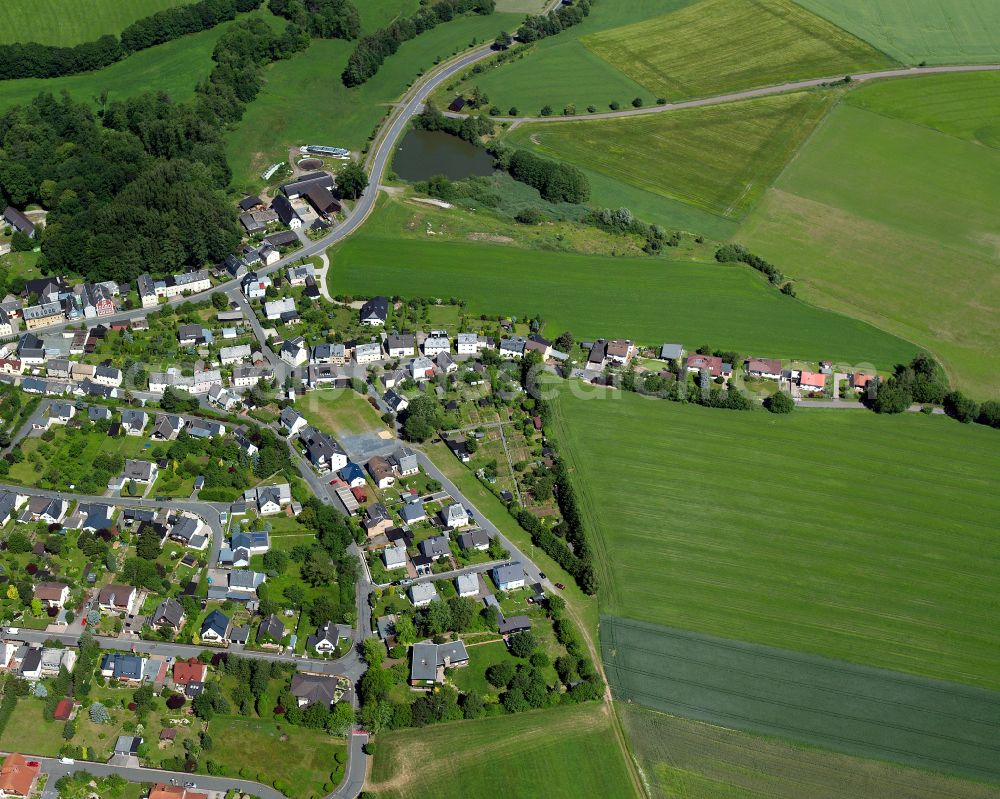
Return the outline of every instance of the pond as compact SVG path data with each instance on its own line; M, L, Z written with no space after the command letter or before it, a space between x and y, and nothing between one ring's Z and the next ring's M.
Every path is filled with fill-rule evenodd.
M394 159L392 169L402 180L413 181L426 180L436 175L444 175L453 180L459 180L474 176L487 176L493 173L493 159L486 151L455 136L439 131L426 131L413 129L408 132L398 147Z

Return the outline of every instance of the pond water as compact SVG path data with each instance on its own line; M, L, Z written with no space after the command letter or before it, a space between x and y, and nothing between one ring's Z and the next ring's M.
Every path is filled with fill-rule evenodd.
M453 180L459 180L474 176L487 176L493 173L493 159L486 151L455 136L439 131L426 131L413 129L407 133L397 148L392 168L399 177L408 181L422 181L437 175L444 175Z

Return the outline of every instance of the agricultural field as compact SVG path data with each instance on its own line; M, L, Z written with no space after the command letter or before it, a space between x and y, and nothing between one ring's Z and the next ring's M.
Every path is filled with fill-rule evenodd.
M1000 454L994 429L959 424L947 417L908 413L887 418L864 411L800 409L788 416L706 409L571 383L555 392L553 434L572 470L601 573L601 609L604 613L996 690L1000 689L999 632L991 622L1000 576L994 566L1000 552L995 520L1000 517Z
M184 101L192 97L197 83L207 77L213 66L211 56L217 41L226 28L225 23L212 29L180 38L170 42L140 51L119 62L92 72L47 79L27 78L0 82L0 113L11 106L25 104L41 92L46 91L58 94L65 90L76 100L97 106L97 98L106 91L110 101L119 100L149 91L164 91L177 101Z
M36 42L47 45L68 46L96 39L105 34L118 34L132 22L167 8L183 4L188 0L90 0L84 4L77 0L6 0L0 13L0 44L19 42Z
M1000 789L980 783L962 780L871 759L858 758L797 745L775 738L760 736L677 717L622 703L616 707L651 791L651 799L670 799L680 796L690 799L733 799L750 796L778 799L800 799L804 794L816 799L880 799L888 795L913 799L935 799L946 796L956 799L998 799Z
M518 13L462 16L439 26L401 45L397 53L387 59L377 74L361 86L348 89L339 78L355 43L338 40L314 40L306 51L271 65L265 71L266 84L235 129L227 135L227 157L234 174L234 185L252 188L259 184L259 175L269 164L287 159L288 148L310 143L345 147L359 151L395 101L421 71L431 68L437 59L442 59L468 46L472 40L482 41L493 38L502 27L511 27L522 17ZM365 28L387 22L387 14L375 10L364 13ZM393 5L397 12L406 10L410 5L396 1Z
M673 714L798 741L860 756L900 762L914 767L959 774L976 779L1000 781L1000 765L995 756L996 719L1000 713L1000 693L778 649L612 617L602 617L601 636L603 660L615 696Z
M1000 55L1000 6L993 0L796 0L804 7L870 43L875 47L904 63L987 63L996 61Z
M884 80L865 85L846 95L845 102L849 105L889 117L913 123L953 136L996 148L1000 147L1000 72L972 72L964 73L924 75L910 79Z
M530 148L543 155L603 174L613 185L619 182L672 199L729 219L740 219L753 207L828 110L836 96L830 92L814 91L771 96L742 102L632 118L528 125L521 125L507 138L512 145ZM628 207L628 196L598 186L591 199L595 205L606 207Z
M834 76L892 66L892 61L870 45L788 0L702 0L683 9L646 21L583 37L582 42L593 52L660 97L673 100L712 95L812 77Z
M656 258L619 258L524 250L492 243L449 241L419 241L373 235L366 228L331 250L330 290L333 295L392 295L408 284L423 297L458 297L469 302L469 312L530 317L541 314L551 335L570 329L579 339L597 335L629 337L649 344L675 340L695 348L707 342L716 347L767 353L776 357L828 358L850 362L869 361L884 368L913 355L914 346L863 323L818 309L780 294L751 269L715 263L705 245L701 262ZM645 297L649 301L636 304L636 296Z
M380 735L370 787L382 799L464 799L470 796L495 796L499 784L509 799L527 799L545 795L549 799L574 799L579 796L631 799L637 796L615 741L609 707L602 704L586 704L459 723L441 724L419 730L396 731Z
M945 104L939 117L948 134L931 129L927 122L939 118L932 105L912 111L923 121L917 124L859 108L858 103L897 110L921 79L867 87L832 112L770 190L734 238L772 262L795 281L800 298L859 318L929 349L943 362L954 385L980 398L995 397L1000 348L1000 224L994 210L1000 199L1000 151L963 138L996 124L987 103L976 121L974 104L962 112ZM938 98L946 93L947 83L932 86ZM906 94L895 100L897 87Z
M591 13L582 23L559 34L535 43L521 56L500 66L489 67L480 74L469 73L452 84L446 84L435 96L440 104L447 105L456 94L469 92L478 85L505 114L513 106L522 114L536 114L547 104L558 112L572 104L582 114L589 104L606 111L610 102L617 101L624 106L638 95L648 106L658 99L653 91L639 84L583 45L581 37L602 31L651 19L689 5L693 0L630 0L630 2L595 2ZM518 26L516 22L507 29L512 31Z

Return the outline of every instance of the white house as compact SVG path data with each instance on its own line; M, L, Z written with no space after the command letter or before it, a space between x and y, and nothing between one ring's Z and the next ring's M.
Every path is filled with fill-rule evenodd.
M408 591L411 600L415 607L424 607L428 605L439 598L438 592L432 582L428 582L412 584Z
M380 343L376 342L358 344L355 348L354 353L355 360L359 365L363 365L380 361L382 358L382 349Z
M281 411L279 419L283 429L288 436L293 435L303 428L308 424L306 418L290 407L286 407Z
M493 579L499 590L504 591L512 590L524 587L526 579L522 565L519 563L495 566L492 572Z
M227 365L241 363L250 357L251 353L251 347L247 344L239 345L221 348L219 352L219 358L221 365Z
M479 352L478 337L475 333L459 333L457 337L457 353L460 355L474 355Z
M100 365L96 367L92 381L99 385L115 388L119 387L123 380L123 374L119 368L112 366L108 366Z
M500 357L508 360L519 359L523 357L526 343L526 339L520 336L512 336L509 338L505 338L500 341L499 352Z
M455 582L459 597L472 597L479 595L479 579L477 574L463 574L458 576Z
M248 388L256 385L264 379L269 379L273 376L272 370L260 367L239 365L234 367L232 375L232 383L235 388Z
M417 381L425 380L432 376L435 368L433 361L426 357L421 356L411 360L409 364L409 370L413 379Z
M446 507L440 511L440 518L447 528L452 529L463 527L469 524L469 518L465 507L458 503L456 503Z
M296 311L294 298L288 297L277 300L265 302L264 307L265 316L270 321L277 321L281 319L284 314Z
M294 367L302 366L308 359L308 348L303 337L299 336L292 339L284 341L279 351L279 355L282 360Z
M272 284L271 279L266 275L258 277L255 273L250 273L244 277L242 284L242 289L245 296L249 299L261 299L266 295L266 291Z
M445 335L431 335L424 340L423 347L423 354L429 358L432 358L443 352L450 352L450 339Z
M407 563L407 553L405 544L401 542L395 546L387 547L382 554L386 570L392 570L405 568Z
M414 351L414 336L411 334L390 334L386 340L386 349L390 358L399 358L412 356Z

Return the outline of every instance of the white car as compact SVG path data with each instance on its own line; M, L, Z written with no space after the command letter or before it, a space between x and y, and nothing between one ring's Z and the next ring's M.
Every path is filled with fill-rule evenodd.
M61 757L59 762L64 765L75 765L75 760L71 758L65 757Z
M7 634L10 635L15 635L19 634L20 630L18 627L8 627L7 630Z

